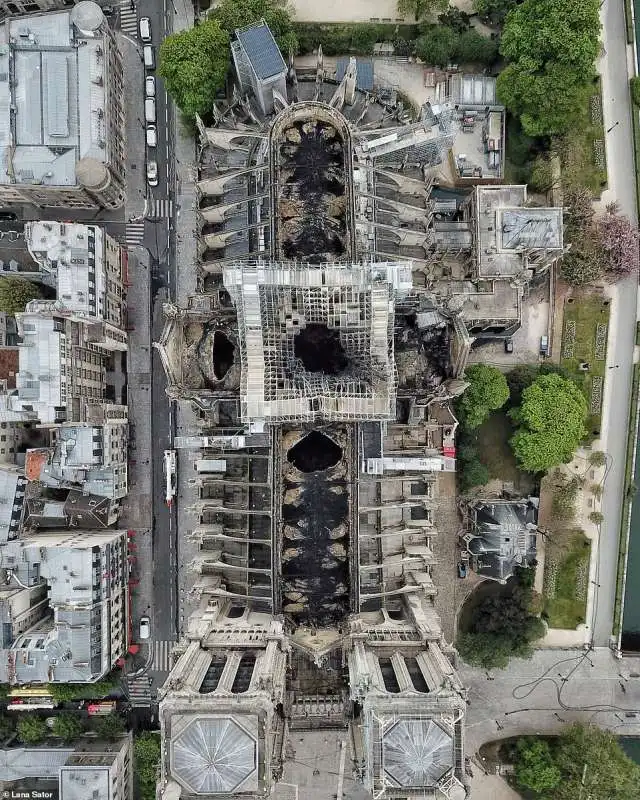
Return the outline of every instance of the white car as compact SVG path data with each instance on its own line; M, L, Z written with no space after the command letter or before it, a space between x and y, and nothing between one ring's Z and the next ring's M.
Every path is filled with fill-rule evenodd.
M141 42L148 43L152 41L150 17L142 17L139 21L139 30Z
M154 98L156 95L156 81L154 76L147 76L145 79L145 98Z
M152 148L157 147L157 127L154 125L148 125L146 128L146 141L147 147Z
M150 619L147 615L140 618L139 629L139 636L140 640L145 640L150 638Z
M147 181L150 186L154 187L158 185L158 166L157 161L153 160L147 162L146 169L146 173Z

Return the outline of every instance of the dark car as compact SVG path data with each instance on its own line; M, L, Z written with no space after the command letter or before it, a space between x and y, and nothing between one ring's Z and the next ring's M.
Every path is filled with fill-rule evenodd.
M7 211L0 211L0 221L17 221L17 214L13 212Z
M513 340L511 337L507 337L504 341L504 349L506 353L513 353Z
M465 563L461 561L459 561L457 566L458 572L458 577L462 579L466 578L467 576L467 567Z

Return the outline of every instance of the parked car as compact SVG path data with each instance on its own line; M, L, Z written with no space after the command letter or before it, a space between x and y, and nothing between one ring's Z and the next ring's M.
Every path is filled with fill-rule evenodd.
M154 125L148 125L146 128L146 141L147 147L151 148L155 148L157 145L157 127Z
M467 576L467 567L465 563L461 561L459 561L457 567L458 573L458 577L462 579L466 578Z
M513 353L513 340L511 337L507 337L504 341L504 349L506 353Z
M147 161L146 170L147 181L150 186L154 187L158 185L158 165L155 160Z
M143 48L143 60L145 68L150 70L155 69L155 55L154 48L150 45L145 45Z
M150 619L147 615L140 618L139 629L139 636L140 640L145 640L150 638Z
M145 98L145 121L148 123L156 123L156 102L154 98Z
M154 76L150 75L145 77L145 96L148 98L154 98L156 95L156 80Z
M146 43L150 43L152 40L151 28L150 17L142 17L139 21L139 28L140 38L142 42Z

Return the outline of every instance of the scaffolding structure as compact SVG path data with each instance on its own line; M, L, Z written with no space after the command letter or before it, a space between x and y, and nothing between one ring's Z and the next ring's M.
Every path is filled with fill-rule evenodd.
M327 264L316 266L295 263L239 264L224 269L224 284L237 308L241 359L241 416L244 423L326 420L330 421L384 420L395 417L395 378L393 332L395 299L406 295L412 284L410 262L369 264ZM307 370L295 351L295 338L309 325L324 326L338 337L346 359L346 367L337 374Z

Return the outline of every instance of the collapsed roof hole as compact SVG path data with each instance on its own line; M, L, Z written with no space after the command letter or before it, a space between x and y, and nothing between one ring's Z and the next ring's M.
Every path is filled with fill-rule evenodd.
M339 333L325 324L311 323L301 330L294 338L294 356L301 360L305 369L309 372L322 373L330 375L338 375L347 367L348 360L341 343Z
M234 362L234 347L232 343L226 335L222 331L216 330L214 335L213 348L213 365L215 377L219 380L224 378Z
M298 441L287 453L287 460L297 468L300 472L307 473L318 471L323 471L337 464L342 459L342 449L331 439L322 433L314 430Z

